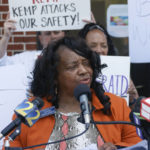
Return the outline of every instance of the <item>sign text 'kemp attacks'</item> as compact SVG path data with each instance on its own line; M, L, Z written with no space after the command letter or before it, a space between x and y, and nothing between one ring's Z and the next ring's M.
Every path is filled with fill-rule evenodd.
M26 7L24 6L16 7L17 8L12 7L13 17L29 16L31 17L27 18L21 18L18 23L21 29L27 28L31 28L38 27L37 23L36 22L36 18L30 16L35 16L37 8L36 4L35 6L30 6ZM41 19L41 23L40 27L44 27L66 26L70 23L70 25L78 24L79 22L79 13L74 13L76 14L60 16L46 17L42 17ZM41 8L40 14L42 15L49 14L60 13L60 14L64 12L67 13L71 12L75 12L76 10L75 3L72 3L68 4L58 4L60 5L55 4L47 5L43 5Z
M31 0L25 1L27 0L21 0L21 4L19 0L9 0L9 5L10 17L11 19L16 21L16 31L43 31L52 30L50 31L59 30L68 30L81 29L84 25L85 24L82 20L83 18L89 20L90 20L90 0L81 0L83 1L77 0ZM86 2L86 9L81 8Z
M45 14L50 14L61 13L59 14L64 13L75 12L76 10L76 8L75 3L70 3L68 4L51 4L43 5L41 8L40 14L42 15ZM16 18L14 17L28 16L35 15L36 9L37 11L37 7L36 5L32 5L32 6L25 7L25 6L16 7L12 7L13 17Z

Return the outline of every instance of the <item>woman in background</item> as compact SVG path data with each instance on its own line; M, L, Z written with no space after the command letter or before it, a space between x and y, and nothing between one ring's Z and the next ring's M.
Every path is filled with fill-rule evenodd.
M79 35L81 38L85 39L88 45L92 50L96 52L100 55L109 55L116 56L119 54L114 46L110 36L105 28L101 25L94 23L88 23L90 24L86 24L83 29L80 30ZM134 85L132 80L130 78L130 82L128 90L129 96L129 104L130 108L133 108L137 98L139 97L138 93Z
M92 23L88 23L90 24L86 24L83 29L80 30L79 35L81 38L85 39L88 45L92 50L97 52L98 54L103 55L118 55L118 53L115 48L112 41L110 36L107 31L104 27L99 25L100 24Z

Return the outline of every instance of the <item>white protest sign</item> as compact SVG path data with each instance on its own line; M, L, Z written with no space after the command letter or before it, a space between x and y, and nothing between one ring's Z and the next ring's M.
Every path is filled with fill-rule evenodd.
M102 70L102 75L103 73L102 80L103 86L105 91L108 92L112 93L118 96L125 98L127 100L127 104L129 100L128 101L127 90L128 90L130 77L129 78L130 72L130 59L129 57L117 56L101 56L102 65L103 64L107 64L105 65L109 66L103 69Z
M17 22L17 31L39 31L60 30L67 30L80 29L86 24L81 20L84 19L90 20L91 12L90 0L9 0L9 4L10 18L16 20Z
M18 104L26 98L26 89L28 84L26 83L27 81L27 79L24 66L22 65L7 65L9 66L4 66L0 67L0 131L5 127L11 122L12 114L13 116L13 111ZM2 139L0 142L0 150L2 146Z
M0 69L0 90L25 90L27 87L28 86L27 81L27 76L26 74L24 65L19 64L17 65L13 65L1 66Z
M18 104L20 104L26 97L25 92L26 94L25 90L0 90L0 131L1 131L11 122L14 111L14 110ZM0 143L0 149L2 148L3 140L1 140Z
M107 28L108 32L111 36L118 37L128 37L128 6L125 4L114 4L116 5L112 4L114 5L110 5L107 10Z
M150 61L150 0L128 0L129 25L129 53L131 58L131 62L134 63L149 63Z

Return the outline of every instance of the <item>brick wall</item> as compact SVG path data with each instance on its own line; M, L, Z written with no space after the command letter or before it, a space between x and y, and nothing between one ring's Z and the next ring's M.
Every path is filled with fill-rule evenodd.
M11 38L10 39L9 44L7 49L8 55L12 55L16 53L28 50L35 50L36 48L36 33L34 32L14 32ZM8 11L8 0L0 0L0 40L3 34L3 26L4 22L6 19L6 18Z

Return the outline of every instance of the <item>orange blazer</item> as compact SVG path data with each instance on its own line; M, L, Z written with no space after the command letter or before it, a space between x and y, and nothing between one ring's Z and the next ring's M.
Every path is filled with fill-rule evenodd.
M49 139L55 124L55 119L53 115L47 117L39 119L33 126L29 128L29 127L23 124L21 126L21 134L12 142L10 142L10 146L13 147L24 147L41 144L42 143L47 143ZM96 109L92 112L92 116L94 121L130 121L129 117L130 109L127 105L125 100L124 99L110 93L105 93L106 96L107 94L110 98L111 106L111 115L109 116L104 114L101 110L103 107L99 100L96 96L94 92L92 92L92 104L95 108ZM136 129L134 126L128 125L123 125L117 124L119 125L96 125L103 138L105 142L111 142L115 145L124 146L130 146L135 144L141 141L141 140L136 133ZM44 109L52 106L52 104L47 101L45 100L47 99L43 99L44 101L44 105L42 109ZM41 146L41 147L32 148L32 149L45 148L45 146ZM4 146L3 149L4 150Z

